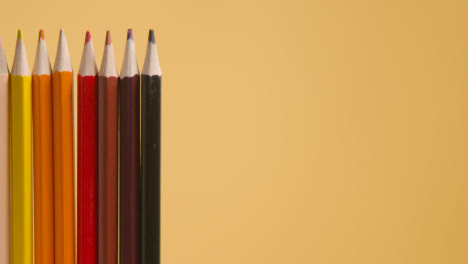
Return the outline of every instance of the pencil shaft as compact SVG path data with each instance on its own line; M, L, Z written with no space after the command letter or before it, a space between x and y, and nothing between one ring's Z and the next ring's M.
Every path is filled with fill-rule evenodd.
M74 189L73 166L73 125L72 102L73 72L64 71L62 72L54 72L52 76L53 80L53 107L54 165L55 229L55 264L73 264L75 260L74 253L75 248L74 243Z
M9 99L9 85L8 74L2 74L0 77L0 101L1 99L0 108L0 263L10 263L10 205L9 207L10 199L10 174L9 151L9 106L10 108Z
M54 184L53 179L53 147L52 142L53 138L52 131L52 83L50 75L32 75L33 111L33 139L34 175L34 216L35 264L43 264L54 263L54 211L53 188Z
M117 133L118 127L118 110L117 105L118 81L118 77L107 77L99 76L98 101L98 153L99 197L99 215L98 219L99 231L98 238L99 263L108 264L112 264L117 263L118 259L118 197L118 151L117 147L118 143Z
M92 264L97 263L97 161L97 104L96 76L84 76L78 75L78 177L78 200L77 237L78 249L77 256L78 264Z
M120 255L120 260L122 264L136 264L140 262L139 235L139 188L140 144L139 117L140 111L139 74L132 77L125 77L120 80L120 184L121 188L120 195L120 206L121 204L120 219L121 248Z
M26 76L12 75L11 78L11 176L11 203L11 207L12 259L12 264L28 264L32 263L32 181L32 115L32 105L31 76Z
M160 141L161 109L161 78L158 76L141 75L141 125L142 129L141 134L141 151L142 165L141 178L142 228L141 237L142 263L160 263Z

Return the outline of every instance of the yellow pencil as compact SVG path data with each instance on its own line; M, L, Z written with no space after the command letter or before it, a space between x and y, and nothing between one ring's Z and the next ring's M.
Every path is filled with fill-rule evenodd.
M32 264L32 96L31 75L26 55L26 51L23 41L22 31L19 29L14 60L11 72L11 213L12 251L11 264Z

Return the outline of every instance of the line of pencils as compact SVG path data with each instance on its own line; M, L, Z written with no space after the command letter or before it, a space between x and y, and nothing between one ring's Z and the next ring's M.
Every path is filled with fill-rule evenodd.
M80 67L77 76L77 144L74 150L73 105L74 75L64 30L61 28L55 62L52 70L48 54L44 31L39 32L34 65L31 73L28 63L22 30L18 31L14 60L10 74L0 38L0 263L25 264L46 264L50 263L67 264L91 264L95 263L116 264L160 263L160 241L161 93L161 72L153 29L149 33L146 53L141 74L138 66L132 29L127 32L125 52L120 75L117 71L110 32L107 32L101 65L98 72L91 34L86 32ZM77 211L75 216L75 176L77 193L76 200ZM77 154L77 164L73 163Z

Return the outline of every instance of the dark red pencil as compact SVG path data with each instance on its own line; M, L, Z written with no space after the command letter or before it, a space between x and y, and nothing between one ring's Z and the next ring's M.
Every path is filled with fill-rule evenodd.
M98 93L98 195L98 264L117 264L118 258L118 192L118 151L117 147L118 143L117 135L118 123L118 109L117 105L118 87L118 76L114 58L113 50L110 33L111 32L107 31L104 53L99 74Z
M97 116L97 98L96 81L97 69L93 46L90 34L88 30L86 37L82 58L78 75L78 178L78 203L77 226L77 264L93 264L97 263L97 184Z
M140 92L140 83L139 72L135 52L132 30L128 29L126 46L122 68L120 75L120 180L120 242L120 258L121 264L140 264L140 253L139 242L140 237L139 218L139 202L140 148Z

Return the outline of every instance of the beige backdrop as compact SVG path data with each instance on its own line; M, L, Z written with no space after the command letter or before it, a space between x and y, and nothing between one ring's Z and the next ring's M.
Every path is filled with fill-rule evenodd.
M245 0L155 1L65 1L3 1L0 28L8 60L11 67L17 27L23 28L29 61L32 67L38 30L44 27L52 62L55 57L59 28L65 27L74 67L78 70L86 28L92 31L97 58L101 60L106 29L112 30L117 63L121 68L126 28L134 28L139 63L142 68L148 28L155 28L163 73L162 259L164 264L294 264L395 264L468 263L468 3L456 0L414 1Z

